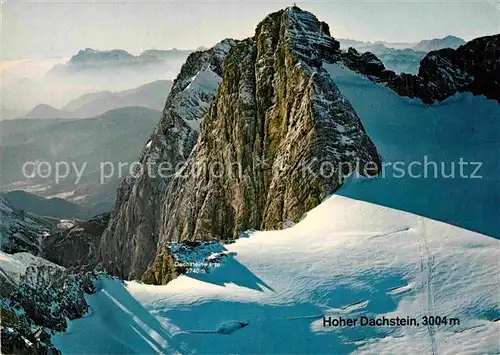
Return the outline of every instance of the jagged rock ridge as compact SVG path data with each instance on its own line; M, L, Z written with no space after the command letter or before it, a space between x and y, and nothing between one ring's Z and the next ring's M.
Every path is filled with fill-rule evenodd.
M85 299L85 293L95 293L94 280L99 276L97 272L77 273L43 259L24 252L11 255L0 252L2 263L0 267L0 280L1 288L0 309L2 318L1 333L2 353L9 354L61 354L51 343L51 336L54 331L65 331L68 324L66 320L80 318L88 312L89 306Z
M166 102L162 118L156 127L150 139L144 147L139 160L143 172L129 176L124 180L118 190L115 208L107 228L103 235L99 256L104 265L113 273L124 278L139 278L155 256L161 215L161 203L172 175L187 159L197 139L200 123L215 95L221 80L223 63L228 52L235 41L225 40L209 50L194 52L187 59L174 83Z
M305 212L313 208L342 185L343 175L352 172L358 163L364 175L377 175L380 163L379 156L350 103L342 95L322 65L323 61L337 61L340 56L339 43L330 36L328 26L296 6L267 16L257 27L255 36L240 42L231 49L224 64L223 79L217 96L204 120L197 144L183 168L173 179L167 191L163 206L157 257L154 263L143 276L143 281L164 284L175 276L168 243L190 240L232 239L249 228L273 229L283 227L284 223L299 221ZM371 169L363 169L371 164Z
M374 80L384 83L400 95L403 96L420 98L424 103L431 104L437 101L441 101L459 92L469 91L476 95L484 95L490 99L497 99L500 103L500 35L477 38L455 49L446 48L430 52L421 60L418 75L404 74L397 75L392 71L385 69L381 61L374 55L368 52L361 54L351 47L344 56L344 61L349 68L369 76Z
M441 49L446 48L450 48L455 49L467 42L461 38L449 35L442 38L436 38L427 40L423 40L416 44L412 49L418 51L423 51L427 52Z

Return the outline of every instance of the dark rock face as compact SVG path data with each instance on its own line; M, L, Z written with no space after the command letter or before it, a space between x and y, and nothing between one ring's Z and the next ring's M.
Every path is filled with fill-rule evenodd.
M459 92L469 91L476 95L484 95L490 99L497 99L500 103L500 35L495 35L475 39L455 49L446 48L428 53L421 61L418 75L407 74L403 73L398 75L379 66L366 66L367 61L374 56L370 53L357 54L351 48L343 57L345 64L351 69L366 75L375 81L382 82L402 96L421 98L424 103L431 104L436 101L441 101Z
M162 212L161 207L165 192L173 175L185 161L191 152L197 138L201 121L216 93L221 80L222 66L228 51L236 42L232 40L225 40L209 50L191 53L174 83L165 105L163 116L143 150L139 159L143 172L127 177L119 187L114 210L107 228L103 234L99 252L99 259L108 270L118 276L129 279L140 278L149 264L155 257Z
M65 267L74 267L90 269L96 265L101 237L109 222L110 214L106 213L94 217L88 220L71 220L72 227L68 228L56 228L50 235L43 239L42 244L42 252L41 256L50 261Z
M184 166L171 182L164 201L157 256L154 263L143 276L144 281L162 284L169 282L174 274L168 243L174 241L235 239L242 231L252 228L270 229L283 227L286 222L300 220L304 213L313 208L342 185L343 175L353 172L358 162L364 175L377 175L380 161L375 147L365 132L357 114L322 67L323 61L337 59L340 54L338 42L329 36L324 26L311 14L294 7L270 15L258 25L255 36L239 43L231 49L224 64L223 79L216 98L205 118L197 144ZM363 169L371 164L371 172Z
M10 302L3 301L0 306L1 317L2 321L1 332L1 338L2 354L40 355L61 355L60 351L55 348L51 342L49 332L43 327L37 327L33 328L27 316L24 314L15 306Z
M385 70L383 63L373 54L369 52L365 52L361 54L354 48L350 47L347 52L344 56L343 59L346 65L351 69L370 76L376 76Z

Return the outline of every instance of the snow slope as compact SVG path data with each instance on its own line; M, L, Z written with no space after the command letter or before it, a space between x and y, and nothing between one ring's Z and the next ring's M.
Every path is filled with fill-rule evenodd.
M40 267L44 267L48 269L59 270L64 270L64 267L60 266L42 258L25 252L10 254L0 251L0 279L6 280L16 286L19 286L25 275L28 267L36 268ZM28 280L36 283L35 279Z
M222 78L209 68L207 68L199 71L195 76L191 78L190 83L179 97L177 101L173 104L172 110L176 113L195 131L199 131L203 115L199 113L207 111L211 101L207 100L207 97L213 96L222 81Z
M235 256L211 273L182 276L165 286L146 285L136 282L102 281L101 291L88 298L93 311L90 316L72 322L69 331L56 336L53 343L66 354L78 352L93 353L173 353L341 353L356 352L379 353L496 353L500 350L497 338L499 327L498 241L492 238L412 214L335 195L310 212L304 220L293 227L282 231L256 232L225 247ZM461 325L433 327L362 327L326 328L322 326L322 315L337 317L382 316L419 317L427 315L458 317ZM238 326L237 322L247 322L248 326Z
M399 96L389 89L338 65L325 64L327 69L342 93L347 97L359 115L367 132L386 163L403 162L406 170L413 161L412 174L418 178L411 177L407 169L404 177L398 178L401 174L389 165L385 170L385 178L353 184L338 193L342 195L410 212L500 238L500 220L497 215L500 202L500 108L498 102L466 93L453 96L441 103L426 106L419 100ZM476 166L471 164L463 167L464 176L472 177L460 179L459 164L461 158L466 162L479 162L483 165L475 175L482 178L472 178ZM442 164L446 175L450 175L454 163L455 178L447 178L441 175ZM428 164L426 179L424 170L425 158ZM437 169L431 163L436 163Z

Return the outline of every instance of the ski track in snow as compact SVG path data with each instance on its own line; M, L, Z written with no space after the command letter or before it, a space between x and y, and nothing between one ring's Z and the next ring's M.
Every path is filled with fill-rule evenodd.
M421 235L418 239L418 243L420 254L420 259L422 275L424 279L424 283L426 290L427 301L425 305L423 314L430 316L436 317L434 305L434 294L435 290L433 284L433 278L434 256L430 252L428 244L425 235L425 226L423 223L419 223L422 231ZM437 346L435 336L435 328L429 324L425 327L427 327L432 354L435 355L437 351Z

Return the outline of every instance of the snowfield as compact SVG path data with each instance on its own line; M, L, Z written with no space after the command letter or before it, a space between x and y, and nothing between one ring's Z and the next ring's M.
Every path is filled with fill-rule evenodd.
M53 337L54 343L65 354L79 353L96 354L196 353L201 354L307 353L476 354L500 354L499 334L500 330L500 244L492 236L499 237L498 209L500 192L498 158L500 105L495 101L466 94L457 95L443 103L426 107L420 101L400 97L381 85L375 84L339 66L330 65L326 67L343 93L350 100L385 161L403 161L407 163L427 156L438 161L456 161L460 158L483 162L482 179L438 179L384 178L352 180L291 228L279 231L255 231L231 244L223 246L225 257L221 266L210 272L184 275L164 286L104 279L99 282L97 294L87 297L92 310L87 317L70 322L70 329ZM368 327L324 327L323 316L333 318L387 317L416 318L420 326ZM457 319L459 323L436 326L423 326L423 316L436 316Z
M500 202L500 104L495 100L488 100L483 96L474 96L469 93L457 94L440 103L425 106L420 100L399 96L391 90L347 69L335 64L324 64L326 68L344 96L349 100L360 117L367 132L387 165L385 169L385 178L373 180L338 192L342 195L409 212L458 226L500 239L500 220L497 215ZM399 163L405 170L404 177L392 164ZM463 166L463 174L466 178L460 178L460 159L467 164ZM474 173L478 162L481 167Z
M500 329L499 291L498 275L500 254L498 240L477 233L408 213L340 196L333 196L308 214L305 219L293 227L282 231L255 232L225 247L234 256L209 274L194 274L182 276L165 286L157 286L103 279L98 294L87 297L93 310L88 317L71 322L69 332L56 335L53 342L64 353L237 353L411 353L495 353L499 352L498 333ZM445 316L458 318L461 325L405 327L323 327L323 315L333 317L415 317L422 323L421 316Z

